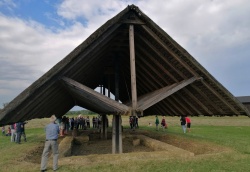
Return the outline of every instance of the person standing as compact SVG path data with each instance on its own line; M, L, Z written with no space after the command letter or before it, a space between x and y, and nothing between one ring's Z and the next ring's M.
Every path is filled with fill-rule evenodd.
M130 116L129 119L130 129L133 129L134 127L134 125L133 116Z
M5 126L2 126L2 135L5 136Z
M90 128L90 120L88 115L86 119L87 128Z
M41 172L43 172L47 170L46 167L47 169L48 158L50 149L52 149L53 157L53 169L55 172L58 168L58 158L59 154L58 145L57 141L60 130L59 131L59 126L55 123L56 119L56 116L54 115L53 114L50 118L50 124L48 124L45 128L46 135L46 139L44 149L42 154L41 163Z
M180 119L181 124L183 132L186 133L186 121L185 116L182 115Z
M15 142L16 140L16 124L15 123L10 125L11 131L11 142Z
M165 131L166 125L166 123L165 116L162 117L161 125L163 129L163 131Z
M157 132L159 129L159 119L157 115L156 116L156 121L155 119L156 128Z
M185 119L186 119L187 129L189 133L191 130L191 120L187 115Z
M17 134L16 139L16 143L20 144L21 142L21 135L23 126L23 122L19 122L17 123L16 124L16 132Z

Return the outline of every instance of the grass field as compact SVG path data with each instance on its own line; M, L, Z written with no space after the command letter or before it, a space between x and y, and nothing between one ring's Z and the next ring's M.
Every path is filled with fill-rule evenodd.
M151 137L160 137L170 144L195 153L194 157L172 157L159 153L159 155L151 153L130 153L115 155L109 154L81 156L75 156L59 159L59 171L118 171L140 172L151 171L157 172L166 171L181 171L195 172L212 171L216 172L231 171L250 171L250 118L246 117L191 117L192 125L191 132L184 134L181 129L180 123L178 117L167 117L166 119L169 127L165 132L161 131L155 131L154 122L154 116L144 117L139 119L139 131L147 132ZM10 137L4 136L0 136L0 171L6 172L25 171L39 171L40 165L41 149L43 148L45 136L43 128L48 123L48 119L35 119L28 122L26 129L27 142L23 142L20 145L10 142ZM128 128L128 117L123 117L123 124L124 128ZM50 159L48 171L52 171L51 166L52 161ZM154 126L147 126L150 122ZM111 121L111 115L108 120Z

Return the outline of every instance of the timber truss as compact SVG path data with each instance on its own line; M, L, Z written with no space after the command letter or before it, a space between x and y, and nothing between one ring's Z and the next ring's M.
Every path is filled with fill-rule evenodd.
M105 23L70 53L9 103L5 108L0 111L0 125L8 124L16 122L39 118L50 117L53 113L58 117L62 116L75 106L79 106L100 114L115 114L114 121L121 123L120 115L144 115L142 116L153 115L177 116L184 115L190 115L194 116L203 115L209 116L216 115L224 116L241 115L245 115L250 116L249 112L241 103L183 48L136 6L130 5ZM103 90L100 94L94 90L101 86ZM118 132L120 132L119 125L115 125ZM111 92L114 96L114 100L110 98ZM118 137L114 140L119 141L120 137ZM118 147L115 151L120 151ZM109 92L105 95L106 90Z

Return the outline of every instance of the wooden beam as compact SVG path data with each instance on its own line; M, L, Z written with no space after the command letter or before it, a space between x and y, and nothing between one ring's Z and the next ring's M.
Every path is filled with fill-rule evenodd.
M155 69L152 69L152 71L154 71L157 77L158 75L165 83L169 84L169 82L165 79L163 78L160 72ZM167 74L171 76L170 77L174 82L178 82L178 80L168 72ZM158 65L159 70L160 69L164 69L163 68L159 66L161 66L156 60L152 61L157 65ZM148 62L145 60L142 61L147 65L149 66L147 67L151 69L150 62ZM210 114L211 113L207 110L206 106L203 105L201 106L204 110L205 111ZM198 104L201 104L200 99L199 101L196 97L196 99L192 100ZM187 90L188 92L187 94L189 94L189 92L188 90L184 88L183 90L186 92ZM138 58L140 60L145 58ZM185 79L187 78L185 75ZM140 55L139 52L138 55ZM151 60L153 59L151 58L150 58ZM173 105L175 104L173 103L172 103ZM178 108L177 110L179 110Z
M134 110L136 110L137 106L137 94L136 81L136 77L135 60L135 56L134 39L134 27L135 26L131 25L129 27L129 37L130 53L130 63L131 79L131 84L132 100L132 110L134 116Z
M198 77L198 74L189 66L184 62L183 62L181 58L177 56L178 55L162 41L163 40L158 39L158 36L150 30L147 26L143 25L142 24L142 28L152 37L156 39L154 40L156 40L158 44L168 51L168 53L169 53L185 68L192 74L193 74L193 75ZM206 83L206 81L203 81L203 82L212 93L214 93L214 95L218 97L225 105L229 107L229 109L231 109L235 114L239 114L239 112L227 102L225 101L223 97Z
M229 109L231 109L233 113L238 114L236 115L240 115L240 113L226 101L225 100L221 95L210 86L204 81L202 82L216 97L217 95L217 99L218 97L223 103L229 107Z
M71 79L66 77L62 77L60 81L64 84L63 85L69 92L73 97L77 97L81 99L84 103L92 106L104 113L126 115L129 113L130 113L130 108L127 106L109 98L85 86Z
M182 99L185 103L191 107L196 113L197 114L201 115L202 113L197 109L198 108L194 106L193 103L192 103L188 100L187 100L185 96L182 96L180 92L177 92L176 95L178 98L178 99ZM194 112L193 114L195 114Z
M144 25L146 24L142 21L138 19L136 20L123 19L125 20L123 20L119 23L123 23L137 25Z
M181 89L192 83L198 79L200 79L201 78L193 77L191 78L183 81L179 83L174 84L155 91L140 99L139 97L138 105L138 109L140 109L144 110L159 102L169 96Z
M137 67L141 67L138 70L138 76L140 75L141 77L138 77L139 80L143 77L145 79L141 82L144 82L148 80L149 77L151 81L152 80L153 80L155 76L156 74L158 77L159 73L155 73L155 75L154 74L149 72L149 70L147 70L147 67L149 68L150 66L146 66L146 63L144 66L144 64ZM161 106L165 111L167 106L173 114L177 116L181 114L182 112L178 110L178 108L175 110L173 109L174 105L172 102L168 102L167 105L165 102L161 102L165 105ZM151 88L153 87L157 89L164 86L162 83L158 82L148 82L150 83L145 83L145 86L142 88L147 88L147 87ZM127 103L128 106L131 106L131 103ZM140 60L140 59L141 58L137 59ZM140 111L139 108L138 111ZM151 90L153 89L148 89ZM157 72L156 70L155 72Z
M165 63L171 67L174 71L184 79L187 79L187 76L186 76L182 73L175 67L165 58L163 56L152 44L152 43L140 35L139 34L139 38L143 40L141 41L156 54L155 55L161 58L164 62ZM199 88L194 85L192 85L190 86L197 90L207 102L217 110L220 112L218 113L223 113L222 109L215 103L208 98ZM162 64L159 64L159 62L153 58L149 58L152 60L154 60L154 63L161 69L165 72L166 71ZM172 76L170 72L166 72L176 83L177 81L173 75ZM138 49L141 49L141 47L139 44Z
M174 99L174 100L179 108L180 109L181 108L185 110L186 111L186 115L192 115L193 113L189 110L191 109L189 109L179 100L183 100L182 99L178 100L177 97L173 96L169 97L173 99Z

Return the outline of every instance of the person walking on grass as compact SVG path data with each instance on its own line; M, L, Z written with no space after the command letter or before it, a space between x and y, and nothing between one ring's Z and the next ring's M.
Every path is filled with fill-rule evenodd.
M163 129L163 131L165 131L166 125L166 123L165 116L162 117L161 125Z
M189 117L187 115L185 119L186 119L187 129L189 133L191 130L191 121Z
M60 130L59 131L59 127L56 123L55 125L56 118L55 115L52 115L50 118L50 124L48 124L45 128L46 135L46 139L44 149L42 154L41 163L41 172L45 172L47 167L49 153L50 149L52 149L53 157L53 169L55 172L58 168L58 158L59 154L58 145L57 141Z
M159 128L159 119L157 115L156 116L155 122L156 126L156 129L158 132Z
M182 115L180 119L181 124L183 132L186 133L186 121L185 116Z

